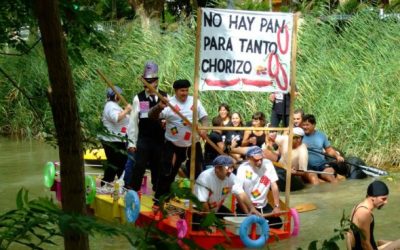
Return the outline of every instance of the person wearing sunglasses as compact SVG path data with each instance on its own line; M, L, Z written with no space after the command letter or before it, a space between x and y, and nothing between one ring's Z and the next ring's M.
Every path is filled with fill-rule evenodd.
M150 109L158 104L160 100L157 95L144 85L144 89L134 96L128 131L128 161L125 167L125 187L138 191L140 190L144 174L147 167L151 168L151 181L154 192L158 183L159 171L161 167L161 155L164 139L164 130L160 119L156 120L150 119L148 114ZM150 84L157 90L158 84L158 65L152 61L148 61L145 65L142 77L144 81ZM163 97L168 97L166 92L159 90L158 91Z

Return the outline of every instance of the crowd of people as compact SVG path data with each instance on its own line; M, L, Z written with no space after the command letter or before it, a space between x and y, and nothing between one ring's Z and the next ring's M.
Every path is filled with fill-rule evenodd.
M316 117L300 109L294 110L293 121L294 127L292 131L281 133L275 130L261 128L269 127L276 128L281 124L286 128L289 124L289 112L290 94L272 93L269 98L273 105L269 124L263 111L254 113L250 122L244 121L240 112L231 112L229 104L221 103L218 108L218 115L212 119L213 131L197 130L197 134L192 134L193 112L193 97L189 95L190 82L186 80L178 80L173 83L174 94L171 98L166 92L158 89L158 65L151 61L145 63L144 73L141 77L144 89L133 97L132 104L120 105L122 89L117 86L106 90L107 100L101 117L106 132L99 136L107 158L102 185L123 177L125 189L140 190L146 169L150 169L152 187L154 194L154 209L157 210L159 198L169 192L170 186L180 171L182 175L190 176L191 143L195 143L196 151L194 193L202 204L199 213L193 214L193 221L196 226L204 214L213 211L219 217L232 215L243 216L251 214L267 217L271 227L279 229L282 225L281 217L276 216L280 211L279 191L284 188L285 169L291 169L292 183L305 182L315 185L321 182L337 182L336 173L338 164L344 162L343 156L333 148L325 133L316 128ZM399 249L400 241L381 241L375 242L373 209L379 209L387 203L389 190L385 183L375 180L368 186L366 199L355 206L351 214L351 221L357 229L352 228L347 235L347 249ZM196 117L202 126L207 126L209 121L207 112L199 100ZM237 203L235 212L224 206L225 200L230 194L234 195ZM199 137L206 139L203 152ZM289 146L289 133L292 133L292 144ZM244 126L253 128L250 130L239 129ZM291 147L291 159L289 159L289 147ZM284 168L290 162L290 168ZM230 127L226 130L220 128Z
M173 83L174 95L170 96L158 88L158 65L151 61L147 61L141 78L144 89L133 97L132 103L123 108L119 105L121 89L116 87L117 94L113 89L107 89L107 100L104 110L102 120L108 134L100 138L106 153L108 163L104 173L103 183L112 182L116 176L120 179L124 171L124 188L140 191L145 170L150 169L152 186L154 193L154 207L157 208L159 198L169 192L169 188L179 172L190 177L190 163L192 143L195 143L196 151L194 193L204 205L202 210L229 213L223 204L227 194L232 193L237 199L237 214L259 214L278 213L280 209L278 169L282 170L289 161L289 134L275 131L261 129L269 126L278 127L281 121L283 126L287 126L289 117L288 104L291 94L272 93L270 99L273 103L271 118L272 125L268 122L265 114L259 111L253 114L251 122L245 122L239 112L231 112L229 104L221 103L218 108L218 115L212 119L212 126L217 128L208 133L203 129L192 135L193 111L193 96L188 95L191 84L188 80L178 80ZM321 181L336 182L334 169L324 155L335 157L337 162L344 161L343 157L333 149L325 134L316 129L316 118L312 115L306 114L301 110L295 110L294 115L294 123L291 160L291 173L301 181L317 184ZM209 122L208 114L200 100L197 103L197 120L203 126L207 126ZM279 228L282 224L279 217L271 217L268 221ZM206 140L203 153L200 137ZM267 195L270 190L273 195L269 203ZM244 126L251 126L252 130L240 130ZM229 130L216 129L230 126ZM221 151L228 155L220 155Z

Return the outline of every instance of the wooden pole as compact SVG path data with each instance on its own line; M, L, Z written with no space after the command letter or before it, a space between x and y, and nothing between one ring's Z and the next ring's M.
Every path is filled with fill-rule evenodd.
M98 74L103 80L107 85L109 87L110 87L122 102L124 106L127 106L129 104L126 100L116 89L113 83L109 80L106 77L99 69L96 69L96 71Z
M202 14L203 12L201 8L197 8L197 24L196 41L195 60L194 81L193 104L193 122L196 124L192 128L192 134L193 134L197 125L197 115L198 93L199 89L198 74L199 69L200 51L200 38L201 32ZM196 139L192 135L191 155L190 170L190 187L193 191L195 175L196 159ZM193 210L193 205L191 200L189 203L189 210ZM189 221L189 225L192 225L192 220L192 216L190 216ZM189 226L189 234L192 230L192 226Z
M289 111L290 109L289 121L289 125L288 156L286 168L286 175L285 198L286 207L290 207L290 197L291 177L292 155L293 131L293 118L294 108L296 77L296 65L297 43L297 35L298 19L299 13L295 13L293 17L293 27L292 38L291 61L290 84L291 89L290 94L291 99L290 100L290 104Z
M192 122L190 122L188 118L182 115L174 106L170 104L169 100L163 96L150 84L142 77L140 77L140 79L146 86L147 87L160 98L161 101L163 102L181 118L183 119L186 124L193 127ZM206 142L215 150L220 154L224 154L224 152L212 141L207 137L205 137ZM195 128L194 131L198 131L199 129L196 121L194 128ZM195 112L193 108L193 113ZM196 115L197 117L197 113L196 111ZM194 119L193 122L195 121Z

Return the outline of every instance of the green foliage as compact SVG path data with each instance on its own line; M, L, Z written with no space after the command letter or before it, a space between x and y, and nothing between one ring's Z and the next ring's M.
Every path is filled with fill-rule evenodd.
M399 117L394 115L399 111L399 98L396 92L400 78L400 74L398 70L400 63L396 58L400 55L396 45L400 40L400 35L397 22L393 20L381 21L376 12L365 10L355 15L341 28L339 34L335 24L317 22L311 18L306 18L300 29L297 75L297 82L302 96L298 100L297 105L304 108L305 112L315 114L317 118L317 127L328 134L336 147L341 149L348 154L356 155L378 165L387 162L394 164L399 164L398 152L397 137L391 132L400 129Z
M269 1L260 1L244 0L246 1L241 1L235 5L240 9L245 10L264 11L270 11Z
M399 106L398 84L400 77L398 69L400 67L398 46L400 39L397 19L379 19L377 10L360 7L358 12L347 21L343 22L332 20L322 22L311 15L305 15L298 36L297 79L300 95L295 105L316 116L318 128L327 133L335 146L347 154L356 155L377 166L387 163L399 166L400 158L397 143L399 136L391 132L400 130ZM105 100L105 92L106 86L95 72L98 68L114 83L122 87L124 96L128 101L132 100L133 95L142 90L142 83L137 79L143 72L143 65L148 59L159 63L160 88L173 95L172 82L182 78L193 79L194 73L195 30L194 19L181 21L162 31L157 22L146 25L138 20L127 22L98 23L107 28L101 33L109 39L103 54L89 46L80 46L84 65L75 60L71 62L79 105L79 111L85 138L86 147L97 147L96 135L102 131L101 116ZM16 81L16 87L6 78L0 77L0 90L4 97L0 99L0 128L5 133L21 133L25 135L46 135L52 133L51 114L46 100L47 80L46 67L43 54L40 47L35 47L29 54L21 57L0 57L1 66ZM206 108L211 118L217 115L217 104L224 102L231 106L231 111L239 111L248 120L255 111L264 111L268 118L271 107L267 94L259 93L208 91L200 93L201 102ZM31 99L43 124L29 107L28 99ZM27 96L22 95L17 86L26 92ZM340 11L352 13L344 7ZM321 13L325 13L321 0Z
M142 228L137 227L127 224L108 223L91 216L86 216L74 214L69 214L64 212L48 198L39 198L32 200L28 200L28 191L22 188L18 193L16 198L17 208L0 215L0 249L7 249L18 245L27 247L31 249L48 249L52 246L57 245L56 240L62 236L66 230L72 230L88 234L92 236L99 235L110 237L122 236L130 245L138 249L180 249L175 236L167 234L159 230L152 225ZM200 249L190 239L183 239L183 242L188 245L191 249Z

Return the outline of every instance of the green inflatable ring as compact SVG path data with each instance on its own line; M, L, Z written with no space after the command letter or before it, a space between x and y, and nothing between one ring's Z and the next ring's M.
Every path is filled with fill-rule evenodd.
M85 175L85 184L86 200L86 204L92 204L94 201L96 194L96 184L94 180L91 176L87 175Z
M55 177L56 172L54 163L52 162L47 162L44 167L44 171L43 173L44 179L44 183L45 187L50 188L52 187L54 183Z

